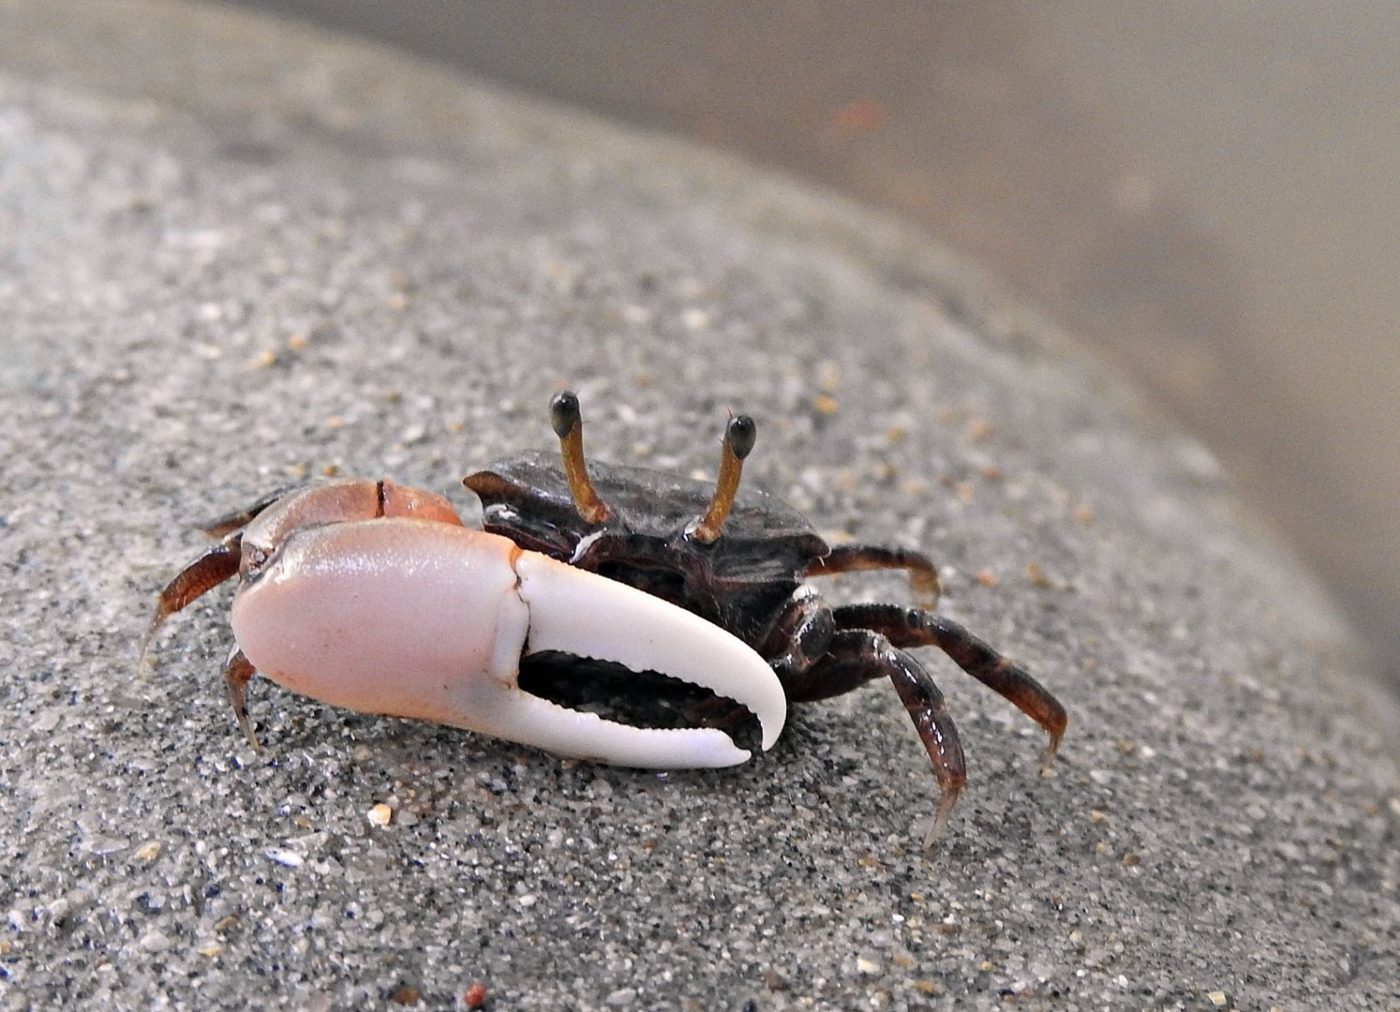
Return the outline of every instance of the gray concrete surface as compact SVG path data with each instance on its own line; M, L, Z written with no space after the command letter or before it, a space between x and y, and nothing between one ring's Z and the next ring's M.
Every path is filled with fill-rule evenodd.
M919 237L854 206L698 150L498 94L384 52L203 5L23 3L0 6L0 361L5 642L0 647L0 1005L6 1008L452 1007L480 979L494 1008L1400 1007L1400 798L1394 705L1368 683L1346 631L1297 565L1255 531L1208 455L1164 426L1113 378ZM658 775L575 764L444 728L342 713L258 684L253 706L269 749L254 755L237 735L216 676L228 643L226 593L171 624L152 671L134 664L152 590L199 546L189 522L329 468L445 488L481 461L550 442L542 405L562 383L581 389L596 455L706 470L726 407L755 412L762 427L749 478L805 507L826 532L926 546L947 568L946 610L1023 660L1066 700L1074 723L1053 776L1036 777L1037 733L1000 701L930 657L962 728L974 781L939 849L919 850L933 783L895 694L880 687L799 711L774 752L734 772ZM833 585L834 597L901 596L899 582L875 577Z

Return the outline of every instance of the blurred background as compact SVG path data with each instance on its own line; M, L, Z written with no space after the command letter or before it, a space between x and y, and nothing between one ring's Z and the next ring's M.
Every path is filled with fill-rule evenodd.
M480 75L633 123L686 135L843 190L914 221L1132 374L1218 455L1248 501L1313 564L1366 637L1392 685L1400 687L1400 345L1393 330L1400 311L1400 14L1392 0L1353 0L1343 5L1220 5L1172 0L1078 0L1074 4L722 1L661 7L648 0L466 2L462 0L240 0L254 6L374 37Z

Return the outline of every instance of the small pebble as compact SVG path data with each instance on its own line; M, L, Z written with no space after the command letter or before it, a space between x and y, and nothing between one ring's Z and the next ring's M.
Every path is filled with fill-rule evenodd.
M1053 583L1038 563L1033 561L1026 564L1025 571L1027 580L1034 586L1041 588L1049 588L1053 586Z
M371 824L381 827L385 827L389 825L393 816L393 812L389 805L380 803L373 806L367 813L366 817Z
M691 308L684 311L682 315L682 322L687 329L694 332L702 331L709 328L711 320L710 316L706 311L696 308Z

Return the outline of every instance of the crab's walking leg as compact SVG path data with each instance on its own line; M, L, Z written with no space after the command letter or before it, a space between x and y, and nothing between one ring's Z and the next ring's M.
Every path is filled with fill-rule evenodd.
M188 565L160 591L142 646L141 657L145 658L160 626L169 616L181 610L202 595L238 573L241 556L241 534L236 532L227 536Z
M930 675L914 657L892 645L886 637L867 629L847 629L834 634L825 657L803 675L783 681L792 701L808 701L840 695L880 676L890 677L930 757L942 793L925 845L931 844L943 828L965 784L967 771L957 729L947 710L943 696Z
M266 509L287 496L292 489L286 487L269 494L246 507L203 522L197 528L212 538L223 538L236 531L240 531Z
M827 555L812 562L801 575L808 576L821 576L860 571L888 569L901 569L907 571L910 586L918 606L931 611L935 608L942 592L935 564L924 554L904 548L861 544L833 546Z
M1066 729L1068 718L1065 709L1053 695L1024 670L957 623L943 616L926 611L887 604L860 604L833 609L837 629L862 629L878 631L899 647L937 646L966 672L1011 702L1039 724L1049 734L1049 742L1043 757L1045 764L1052 758Z
M256 673L255 668L235 644L227 658L223 671L229 701L233 708L239 726L254 749L260 750L261 746L257 738L247 709L246 694L247 683Z

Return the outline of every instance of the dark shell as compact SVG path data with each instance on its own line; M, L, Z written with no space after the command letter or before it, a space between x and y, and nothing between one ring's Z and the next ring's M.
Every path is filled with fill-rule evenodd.
M587 524L576 513L563 471L553 455L531 453L497 464L464 478L464 483L481 498L484 508L502 504L521 517L527 528L571 532L568 540L573 543L597 529L620 529L668 542L705 511L715 488L712 483L643 467L590 463L589 472L598 493L613 512L613 519L602 525ZM755 553L771 560L773 572L789 576L830 551L827 545L802 514L779 498L752 489L740 489L720 540L709 552L724 546L725 551L716 555L734 564ZM761 569L750 561L741 568Z
M604 524L588 524L576 512L562 467L551 454L529 453L468 476L463 482L482 499L486 530L507 535L523 547L572 561L581 541L595 535L606 539L606 550L590 568L662 596L699 613L749 640L761 634L797 585L799 575L812 560L826 556L830 550L803 515L778 498L750 489L741 489L718 542L706 546L684 535L685 528L705 511L713 492L714 484L647 468L590 463L589 472L598 494L612 512Z

